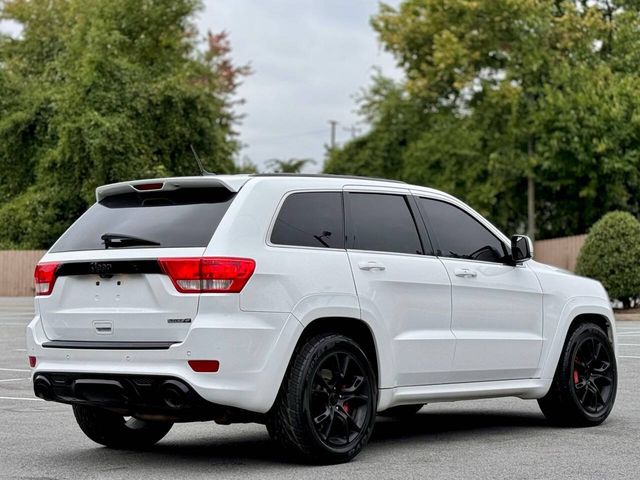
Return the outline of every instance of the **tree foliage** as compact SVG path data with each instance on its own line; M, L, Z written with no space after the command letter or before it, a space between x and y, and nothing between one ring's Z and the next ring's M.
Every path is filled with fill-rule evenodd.
M246 68L232 65L227 34L209 34L204 49L199 48L198 34L190 20L201 5L198 0L93 0L6 0L0 2L0 18L17 21L23 29L19 38L0 35L0 221L5 227L0 233L0 247L45 248L94 200L94 188L101 184L135 178L199 173L188 146L193 145L204 159L208 169L217 172L234 171L232 157L238 146L234 136L233 94L241 76L249 72Z
M316 162L310 158L291 158L286 160L284 159L272 159L268 161L266 165L269 171L276 173L301 173L302 169L306 166L310 164L314 164Z
M369 132L331 153L325 167L326 172L386 176L441 188L461 197L507 231L523 230L526 220L527 177L535 180L539 238L582 233L608 210L619 209L640 213L640 108L640 38L635 33L640 26L640 4L631 1L513 0L478 1L472 0L405 0L397 10L384 4L372 22L385 48L392 53L405 73L405 79L395 83L378 75L360 100L361 112L371 127Z
M599 280L607 290L611 298L620 300L627 308L630 303L630 298L637 298L640 294L640 247L640 221L627 212L616 211L607 214L593 226L578 256L576 268L576 273Z

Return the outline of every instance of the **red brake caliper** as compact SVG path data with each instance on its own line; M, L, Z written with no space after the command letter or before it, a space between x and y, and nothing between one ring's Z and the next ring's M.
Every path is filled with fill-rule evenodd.
M343 403L342 407L344 411L344 412L348 414L350 409L349 405L345 402L346 403ZM347 385L342 385L341 387L343 390L347 388Z
M573 376L574 384L578 384L579 382L579 374L577 368L574 367Z

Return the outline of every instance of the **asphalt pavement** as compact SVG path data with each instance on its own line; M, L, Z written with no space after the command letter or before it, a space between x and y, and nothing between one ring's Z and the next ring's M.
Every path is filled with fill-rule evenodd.
M511 398L426 405L413 419L403 421L384 419L378 420L371 443L352 463L335 466L308 466L289 463L279 456L276 446L271 443L264 427L259 425L220 426L213 423L178 424L154 449L146 452L115 451L96 445L84 436L77 426L69 406L38 400L32 394L24 342L24 330L32 315L32 299L0 297L0 478L23 479L176 479L217 478L304 479L411 478L430 479L640 479L640 321L618 322L618 336L620 344L618 397L613 413L602 426L588 429L562 429L549 426L540 412L536 402Z

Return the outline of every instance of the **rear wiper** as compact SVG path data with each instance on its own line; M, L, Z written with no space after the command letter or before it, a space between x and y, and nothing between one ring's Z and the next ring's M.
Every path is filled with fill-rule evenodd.
M105 233L100 238L102 239L106 249L111 248L123 248L133 246L159 246L160 243L153 241L128 235L112 233Z

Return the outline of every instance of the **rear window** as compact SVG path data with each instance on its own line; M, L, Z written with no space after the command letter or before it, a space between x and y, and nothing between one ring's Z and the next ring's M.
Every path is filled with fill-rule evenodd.
M413 216L405 196L388 194L366 193L348 193L350 215L349 220L349 249L414 254L423 254L420 238Z
M127 244L121 243L118 248L150 248L203 247L207 245L233 199L235 194L223 188L192 188L163 192L133 192L108 197L90 207L60 238L52 248L52 252L59 252L83 250L97 250L105 248L103 235L120 236L136 239ZM110 245L113 249L117 242Z
M340 192L307 192L305 193L295 193L287 197L279 213L272 232L271 239L272 244L315 247L320 248L344 248L344 225L342 195Z

